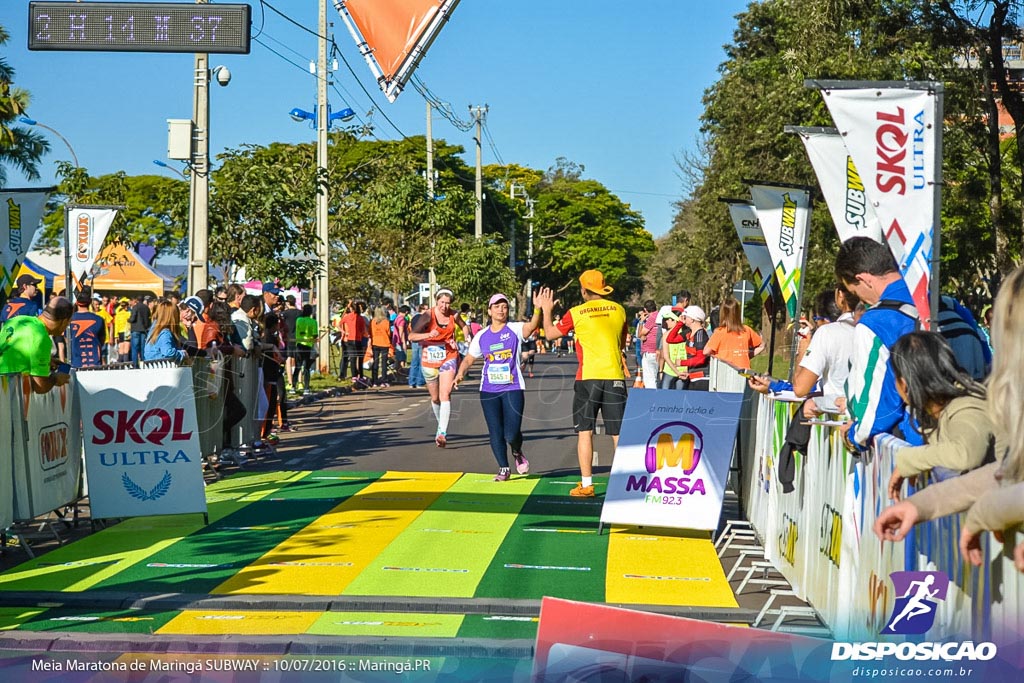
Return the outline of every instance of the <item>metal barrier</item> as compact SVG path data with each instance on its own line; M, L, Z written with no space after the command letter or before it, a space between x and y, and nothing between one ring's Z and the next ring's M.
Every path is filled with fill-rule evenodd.
M7 528L14 521L14 463L16 459L23 458L24 438L21 406L23 403L21 391L21 374L0 374L0 530Z
M785 494L778 483L778 456L791 419L799 406L756 394L756 418L753 437L741 454L745 485L740 498L746 514L763 543L766 556L790 583L796 595L812 605L838 640L877 641L897 599L889 576L892 572L910 570L939 570L949 575L950 585L946 599L937 606L935 623L925 636L926 640L955 639L992 640L1005 643L1017 642L1023 632L1024 576L1013 567L1012 551L1024 538L1024 533L1006 533L1005 544L998 544L987 534L987 560L980 569L967 565L960 556L958 545L963 515L954 515L919 525L905 543L880 543L871 529L878 514L889 505L887 485L894 468L895 453L907 444L891 436L879 437L868 454L857 458L845 450L838 429L813 425L806 457L795 456L795 491Z
M231 447L237 448L254 443L258 437L260 425L257 418L257 410L260 394L263 390L260 381L260 364L256 358L232 358L227 369L230 371L235 394L246 409L246 416L230 431Z

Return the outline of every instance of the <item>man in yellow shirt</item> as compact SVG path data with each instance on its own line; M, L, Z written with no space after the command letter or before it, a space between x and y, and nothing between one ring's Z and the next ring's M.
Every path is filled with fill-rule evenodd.
M114 315L114 330L116 342L118 346L118 361L123 362L128 361L129 351L129 332L130 302L126 297L122 297L118 302L117 308Z
M94 293L92 301L91 311L103 319L107 343L111 346L116 346L116 338L113 327L113 318L102 304L102 299L100 295ZM106 363L108 359L109 355L105 347L102 354L101 363Z
M550 342L574 331L579 365L575 380L573 406L574 428L578 435L577 450L582 480L569 494L575 497L591 497L595 495L592 478L593 434L598 412L602 414L607 431L616 446L625 408L627 394L621 354L627 332L625 309L617 303L604 298L614 290L605 283L603 274L596 270L588 270L580 276L581 293L584 303L567 311L556 325L553 320L554 294L550 288L541 288L535 302L543 310L544 334Z

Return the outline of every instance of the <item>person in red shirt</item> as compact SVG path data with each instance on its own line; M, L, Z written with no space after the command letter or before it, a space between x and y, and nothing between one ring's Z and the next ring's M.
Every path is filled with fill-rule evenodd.
M340 379L346 379L346 373L350 370L354 382L361 382L365 381L363 377L363 341L367 334L365 318L359 312L357 306L354 302L349 302L346 311L341 320L341 330L343 350L343 357L339 375Z

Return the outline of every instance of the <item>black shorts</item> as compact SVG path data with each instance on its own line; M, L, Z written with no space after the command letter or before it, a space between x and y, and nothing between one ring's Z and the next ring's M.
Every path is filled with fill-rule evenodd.
M284 354L286 358L294 358L298 357L298 351L296 343L292 342L287 342L286 345L285 354Z
M625 380L576 380L574 385L573 412L574 428L576 432L594 430L598 413L602 414L607 434L614 436L619 435L624 413L627 396Z

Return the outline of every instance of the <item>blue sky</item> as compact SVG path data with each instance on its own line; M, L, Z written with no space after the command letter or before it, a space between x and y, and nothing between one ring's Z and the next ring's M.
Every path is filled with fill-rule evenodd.
M502 161L546 170L561 155L585 167L584 176L597 179L644 216L648 230L657 237L667 233L681 188L674 159L695 145L704 89L714 82L735 25L735 15L746 8L747 0L636 0L632 2L605 0L462 0L417 71L417 76L463 119L468 119L467 105L489 105L488 127ZM192 117L192 55L27 51L27 0L0 0L0 22L11 35L2 55L16 71L15 85L31 92L29 116L60 131L73 146L81 163L93 176L123 170L129 174L171 173L152 164L153 159L166 159L166 119ZM211 153L246 143L313 142L316 132L286 116L291 107L314 110L316 82L307 65L316 58L316 38L253 1L254 32L262 25L261 39L294 65L254 41L250 55L210 55L211 66L223 64L233 73L229 87L211 89ZM334 111L349 105L363 116L373 106L376 135L383 139L425 134L425 103L411 86L392 105L379 91L335 9L328 7L335 40L373 102L341 61L329 97ZM51 185L56 161L71 158L60 140L51 135L52 153L44 160L41 183L28 183L15 169L8 169L8 186ZM313 31L317 25L317 0L273 0L270 4ZM466 163L473 164L472 138L435 114L433 136L466 147ZM498 163L494 151L485 143L483 163Z

